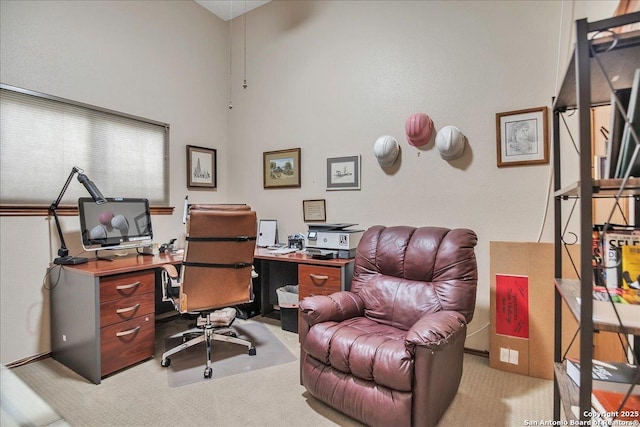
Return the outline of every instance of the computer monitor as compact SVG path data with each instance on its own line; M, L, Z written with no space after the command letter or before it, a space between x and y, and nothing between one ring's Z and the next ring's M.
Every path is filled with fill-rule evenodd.
M108 198L106 203L97 205L92 198L79 198L78 205L83 248L87 250L116 249L125 249L146 246L152 244L153 236L149 203L147 199L139 198Z

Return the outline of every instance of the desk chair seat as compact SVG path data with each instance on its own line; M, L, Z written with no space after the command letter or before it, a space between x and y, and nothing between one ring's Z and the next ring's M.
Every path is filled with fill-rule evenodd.
M163 353L160 366L167 367L171 364L170 356L203 342L206 344L206 367L204 373L204 378L211 378L212 374L211 353L213 340L247 346L249 355L256 355L256 349L250 341L238 338L231 326L236 316L236 309L231 306L253 302L252 279L255 275L252 267L256 238L256 214L247 206L203 205L194 205L190 208L187 226L186 246L180 274L173 265L163 266L162 277L163 301L170 301L181 314L197 316L197 327L174 335L170 338L182 337L183 343Z

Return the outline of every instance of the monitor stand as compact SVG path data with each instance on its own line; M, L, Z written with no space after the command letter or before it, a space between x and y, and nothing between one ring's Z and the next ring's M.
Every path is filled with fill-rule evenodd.
M100 256L98 250L95 251L95 256L96 260L100 260L111 261L111 262L113 261L115 257L113 256L109 257L105 256Z

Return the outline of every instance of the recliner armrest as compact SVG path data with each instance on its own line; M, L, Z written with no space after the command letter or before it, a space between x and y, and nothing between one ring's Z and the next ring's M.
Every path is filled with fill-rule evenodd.
M319 323L329 321L334 321L339 322L351 318L364 315L364 304L359 296L349 291L340 291L327 296L322 295L307 297L300 302L299 308L302 319L307 322L309 326Z
M463 314L453 311L440 311L433 313L429 313L423 316L419 321L414 324L408 332L405 339L405 344L408 350L413 354L416 346L423 346L433 350L438 350L447 346L451 337L458 332L466 330L466 322Z

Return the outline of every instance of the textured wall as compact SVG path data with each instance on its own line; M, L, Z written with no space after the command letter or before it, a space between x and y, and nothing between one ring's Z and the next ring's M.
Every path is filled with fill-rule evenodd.
M596 20L610 15L617 1L580 1L457 2L453 1L273 1L227 24L191 1L0 1L0 82L165 122L171 123L171 203L177 208L173 216L153 217L157 242L179 236L185 185L185 144L218 148L218 191L189 191L190 202L247 202L256 208L261 218L278 218L281 237L305 230L302 214L302 199L326 198L328 222L357 222L362 228L375 224L436 225L473 228L478 234L479 287L477 312L469 331L476 333L466 345L488 350L489 254L489 241L551 241L551 223L547 220L543 229L550 166L496 168L495 113L551 104L558 74L563 75L572 32L571 20L587 16ZM7 363L50 350L47 292L40 285L58 246L53 224L42 218L4 218L0 218L0 362ZM404 120L418 110L430 114L437 128L454 124L468 137L470 144L462 158L450 163L441 159L431 143L421 150L408 145L404 138ZM262 187L262 152L295 147L302 147L302 188L266 191ZM362 191L325 192L325 158L361 154L362 158ZM371 153L374 140L385 133L397 137L403 149L397 167L382 171ZM77 217L65 217L62 222L72 253L80 251ZM241 89L244 76L244 24L246 20L246 64L248 89ZM227 110L230 97L235 108Z

